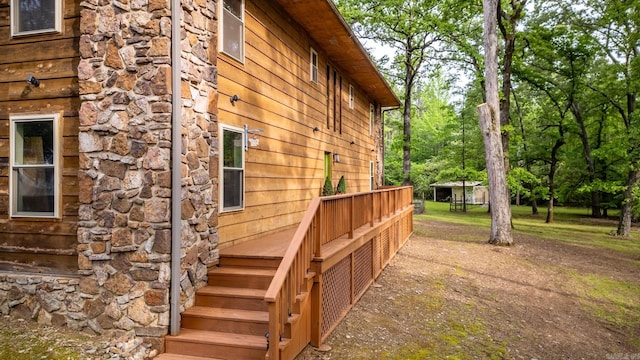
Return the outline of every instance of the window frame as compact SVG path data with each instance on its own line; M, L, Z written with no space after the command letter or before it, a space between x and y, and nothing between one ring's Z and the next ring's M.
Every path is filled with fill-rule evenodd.
M218 47L219 52L225 54L235 60L243 64L244 64L245 60L245 34L246 30L245 13L245 0L236 0L240 2L240 12L242 16L239 20L234 14L233 14L224 9L224 4L225 0L219 0L219 17L218 15L219 23L219 39L220 39ZM225 12L229 12L229 16L233 16L240 21L242 28L239 43L241 47L240 50L240 56L239 58L229 52L225 51L224 46L225 45L224 24Z
M349 109L354 109L355 105L355 93L354 86L351 84L349 84Z
M55 2L54 7L54 27L52 28L24 31L19 31L19 14L20 0L10 0L10 34L11 38L26 36L54 33L62 33L63 9L63 4L62 0L52 0Z
M247 135L244 128L241 128L225 124L220 124L219 157L219 205L220 213L226 213L245 210L246 195L246 189L245 184L246 180L246 166L245 147ZM224 166L224 132L227 131L238 133L242 135L240 149L242 156L241 162L243 167L239 168L228 168ZM225 185L225 179L224 175L225 169L241 169L242 173L240 199L240 206L225 207L224 203Z
M375 172L374 161L370 161L369 168L370 187L370 191L374 191L375 183Z
M314 48L310 47L310 81L317 84L319 80L319 59L317 51Z
M60 128L61 118L60 114L52 113L54 114L30 114L10 115L10 129L9 188L9 216L12 218L42 218L59 219L61 215L61 185L62 163L61 150L62 142ZM53 168L53 212L18 211L18 199L17 180L14 174L16 170L21 169L48 169ZM53 164L16 164L16 147L17 143L16 134L16 124L20 123L37 122L42 122L45 121L52 121L53 152L52 156Z

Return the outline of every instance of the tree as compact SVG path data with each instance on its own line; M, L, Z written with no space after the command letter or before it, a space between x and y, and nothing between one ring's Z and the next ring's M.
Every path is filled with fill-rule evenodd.
M413 98L413 92L420 78L422 69L427 59L429 49L438 39L435 34L438 1L432 0L417 0L413 1L395 0L381 0L372 2L367 0L337 0L336 4L345 18L353 27L359 38L372 40L381 45L389 47L396 52L391 62L391 66L384 69L388 76L403 89L403 172L405 185L411 185L411 118Z
M510 202L507 184L500 129L500 112L498 88L498 70L496 26L497 18L497 0L483 0L484 18L485 70L486 94L487 102L478 106L479 122L484 139L486 160L489 184L492 222L489 242L498 245L511 245L513 241L511 230L511 219Z

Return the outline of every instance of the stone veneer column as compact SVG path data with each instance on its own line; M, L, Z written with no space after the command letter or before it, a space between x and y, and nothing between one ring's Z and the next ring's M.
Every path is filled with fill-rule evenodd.
M78 328L87 327L112 339L110 352L128 358L144 358L157 354L169 324L169 297L171 246L171 90L171 21L169 0L88 0L82 2L79 75L80 98L79 167L80 200L78 234L79 271L82 276L79 286L83 312L69 325ZM182 148L182 191L180 195L182 212L181 293L181 310L193 304L195 290L205 284L207 267L217 261L217 183L216 34L215 3L202 0L182 1L182 129L182 144L172 144Z

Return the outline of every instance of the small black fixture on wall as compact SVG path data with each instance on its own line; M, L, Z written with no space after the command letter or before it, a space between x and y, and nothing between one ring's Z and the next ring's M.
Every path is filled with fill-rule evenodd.
M236 94L234 94L234 95L230 97L230 100L231 104L236 104L234 103L241 100L239 96Z
M35 87L39 87L40 83L40 82L35 76L31 75L29 75L26 80L30 85Z

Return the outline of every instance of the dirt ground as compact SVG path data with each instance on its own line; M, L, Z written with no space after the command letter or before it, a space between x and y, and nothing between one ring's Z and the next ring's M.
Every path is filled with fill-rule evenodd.
M506 248L486 244L487 234L475 227L440 222L415 220L414 234L376 281L324 343L332 348L323 352L309 346L298 356L298 360L359 359L507 359L543 360L568 359L640 360L640 258L614 251L584 247L515 234L516 246ZM0 319L0 359L31 358L22 356L34 347L42 359L87 359L92 357L97 337L79 336L70 330L37 326L30 322L10 321L7 317ZM587 290L596 280L604 293L596 294Z
M432 221L415 221L415 233L377 280L325 342L332 349L324 352L308 346L297 359L540 359L579 359L640 360L640 260L613 251L583 247L521 235L514 235L516 245L512 247L496 247L483 242L489 237L477 228ZM599 279L612 286L614 295L600 297L584 290L591 279ZM620 281L631 281L633 285L620 291L631 292L632 303L615 301L616 284Z

